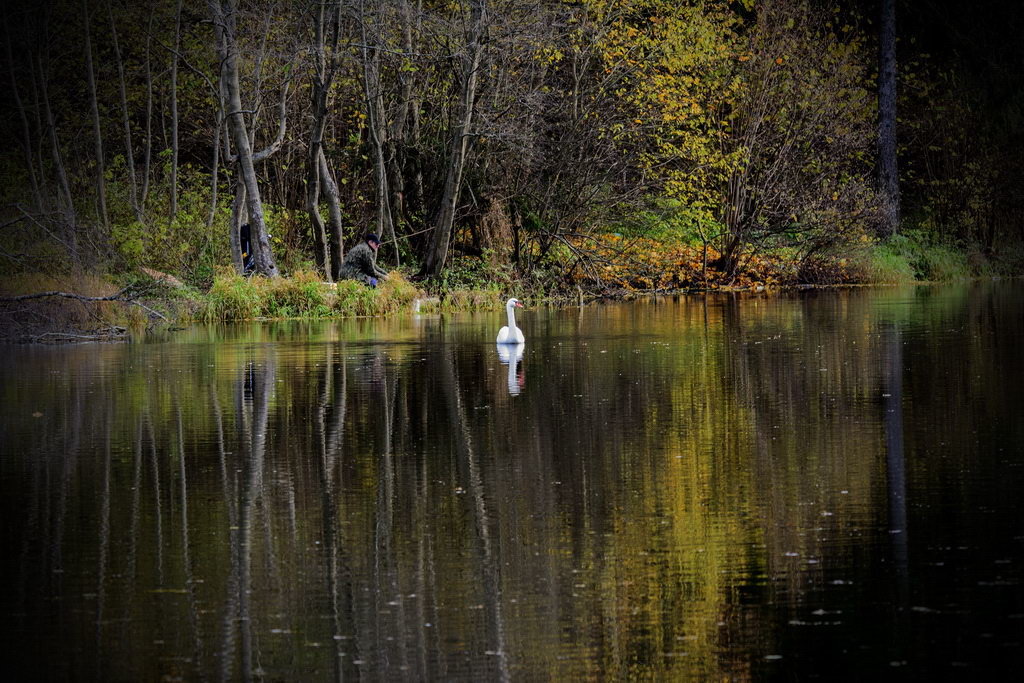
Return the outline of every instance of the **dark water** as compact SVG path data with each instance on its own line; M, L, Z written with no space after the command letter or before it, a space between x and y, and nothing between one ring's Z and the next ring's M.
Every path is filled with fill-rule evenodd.
M521 362L503 365L493 342L502 315L199 328L136 344L0 348L2 599L6 669L25 676L101 680L299 679L526 680L598 678L715 679L906 677L929 679L1013 672L1024 654L1024 388L1024 284L980 283L960 286L817 292L777 296L713 296L526 311L519 317L528 341Z

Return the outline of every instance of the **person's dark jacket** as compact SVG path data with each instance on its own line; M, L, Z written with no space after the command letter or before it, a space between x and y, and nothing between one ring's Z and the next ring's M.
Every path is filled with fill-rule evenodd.
M350 279L357 280L370 285L370 278L381 279L386 277L387 273L376 266L376 252L364 241L351 248L347 253L339 273L340 279Z

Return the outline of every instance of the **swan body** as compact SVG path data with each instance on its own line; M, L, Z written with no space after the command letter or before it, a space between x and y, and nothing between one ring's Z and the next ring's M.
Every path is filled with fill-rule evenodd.
M506 304L506 309L508 321L508 325L501 328L497 336L496 343L501 344L524 344L525 338L521 330L517 327L515 319L514 308L523 308L523 304L516 298L510 298Z

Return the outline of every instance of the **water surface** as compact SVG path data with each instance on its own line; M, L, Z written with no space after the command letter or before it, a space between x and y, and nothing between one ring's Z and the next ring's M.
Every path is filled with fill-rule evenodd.
M827 678L902 675L929 678L1010 672L1024 653L1024 519L1020 500L1024 475L1024 286L1018 283L977 283L957 286L684 297L521 312L526 348L500 354L492 341L504 314L202 327L133 344L0 348L0 467L3 570L0 605L11 666L26 676L104 680L361 678L382 680Z

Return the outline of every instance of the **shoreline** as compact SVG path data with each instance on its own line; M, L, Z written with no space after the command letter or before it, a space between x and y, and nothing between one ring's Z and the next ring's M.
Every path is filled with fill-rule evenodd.
M163 289L162 295L133 299L95 301L91 303L62 297L40 298L35 305L12 311L9 305L0 311L0 344L37 344L49 346L69 344L130 342L140 332L177 332L192 324L257 323L288 321L322 321L392 317L396 315L442 315L447 313L498 310L509 292L501 289L455 289L439 292L416 289L400 276L394 280L405 296L389 298L379 309L364 305L390 293L370 289L358 283L342 284L342 288L357 293L356 305L346 309L347 299L326 307L322 299L312 298L321 307L290 311L278 309L280 313L292 314L211 316L210 294L179 287ZM1021 276L987 275L943 280L918 280L907 282L875 282L820 284L786 284L659 289L646 290L619 288L604 291L557 294L516 294L538 305L579 306L602 302L629 301L669 296L722 294L781 295L797 292L917 286L938 286L970 282L1019 280ZM309 279L282 277L275 284L290 292L295 281L301 283L308 293L338 290L338 283L317 282L311 289Z

